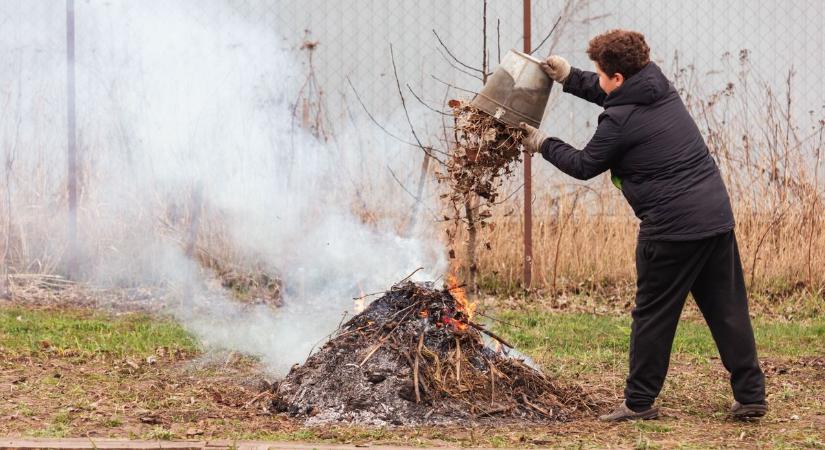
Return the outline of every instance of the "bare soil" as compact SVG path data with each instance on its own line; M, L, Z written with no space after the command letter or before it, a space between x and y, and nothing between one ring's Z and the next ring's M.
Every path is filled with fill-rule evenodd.
M15 355L0 350L0 391L3 399L0 403L0 434L8 436L34 435L48 437L78 436L139 437L193 437L203 435L221 435L232 423L242 424L250 430L282 431L294 428L292 421L274 416L263 407L270 385L256 363L235 354L209 358L158 349L157 355L144 360L110 358L104 355L93 357L54 353L46 350L32 355Z
M563 446L576 445L620 448L642 444L671 448L676 446L713 447L820 447L825 440L825 357L763 360L772 397L770 414L760 422L746 423L726 419L729 396L722 364L701 365L682 359L674 361L662 400L664 416L656 421L611 425L596 421L597 410L574 421L549 424L500 424L470 420L452 425L382 428L342 426L303 427L300 421L284 415L272 415L268 410L269 391L265 375L254 362L231 354L222 359L182 354L159 356L154 364L102 357L88 358L43 352L23 357L0 352L0 435L11 437L39 436L52 437L111 437L181 439L187 438L208 439L260 438L333 442L418 445L519 446ZM584 376L580 381L608 392L620 393L622 374L609 372Z
M0 435L8 437L97 437L159 439L260 439L359 444L434 445L508 447L681 448L824 448L825 440L825 355L798 357L772 356L761 360L767 379L769 414L759 422L731 421L726 415L731 402L727 374L718 359L707 361L683 354L674 354L668 379L659 401L664 413L660 420L607 425L596 418L619 400L625 374L620 366L608 364L583 371L558 366L567 373L567 381L577 384L606 403L567 422L513 423L467 419L451 425L375 427L334 424L306 427L301 419L271 412L272 380L257 362L236 354L205 355L158 348L152 357L139 360L105 354L85 355L48 348L22 353L3 349L0 341ZM54 308L48 297L39 302L24 302L27 308ZM94 301L78 297L69 308L75 312L78 307ZM544 366L555 364L552 359L546 359Z

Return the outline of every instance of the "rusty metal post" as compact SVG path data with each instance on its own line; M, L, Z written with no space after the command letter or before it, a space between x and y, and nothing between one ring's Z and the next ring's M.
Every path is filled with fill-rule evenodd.
M67 53L67 123L68 139L67 162L68 169L67 178L68 218L68 232L67 241L68 245L67 262L67 275L73 279L77 274L78 253L77 230L77 164L76 131L76 108L75 71L75 27L74 0L66 0L66 31Z
M532 266L533 262L532 247L532 171L531 158L525 154L524 161L524 242L523 281L524 289L529 290L532 285ZM523 33L524 53L530 54L532 45L531 40L531 0L523 0Z

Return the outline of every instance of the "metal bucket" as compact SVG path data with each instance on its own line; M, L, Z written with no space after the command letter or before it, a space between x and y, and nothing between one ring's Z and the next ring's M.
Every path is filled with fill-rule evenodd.
M491 115L507 125L518 126L521 121L538 128L541 122L553 82L544 72L539 65L541 61L527 54L511 49L505 56L476 97L472 100L471 105Z

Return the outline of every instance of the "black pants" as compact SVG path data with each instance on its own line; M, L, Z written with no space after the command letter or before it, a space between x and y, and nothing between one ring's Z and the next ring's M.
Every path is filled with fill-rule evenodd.
M636 249L637 282L636 305L632 312L633 319L630 343L629 374L626 383L625 397L629 406L638 410L652 404L660 392L668 369L671 349L678 322L688 293L692 293L710 329L724 366L730 373L730 379L735 399L741 403L757 403L765 400L764 376L758 363L753 332L748 311L748 304L738 247L734 232L730 231L720 235L697 241L669 242L665 241L639 241Z

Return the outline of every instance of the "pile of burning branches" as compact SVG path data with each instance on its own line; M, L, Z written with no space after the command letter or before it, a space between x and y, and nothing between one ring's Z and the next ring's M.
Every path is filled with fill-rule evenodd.
M521 141L525 132L519 128L506 125L488 114L472 106L469 102L453 99L448 104L452 108L454 119L454 146L438 178L440 182L447 182L451 193L444 194L441 198L448 198L456 213L455 217L460 217L459 208L477 196L482 200L478 207L478 221L482 223L491 216L490 209L497 201L504 178L512 174L516 165L522 159Z
M459 420L526 420L543 422L567 420L577 411L588 409L594 404L579 386L562 386L517 358L509 356L503 350L510 344L473 321L474 305L467 302L462 288L454 286L434 290L432 283L405 282L395 286L381 298L370 304L367 309L341 326L334 337L302 366L295 366L275 388L273 409L306 419L308 425L341 421L375 425L408 425L447 423Z

